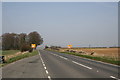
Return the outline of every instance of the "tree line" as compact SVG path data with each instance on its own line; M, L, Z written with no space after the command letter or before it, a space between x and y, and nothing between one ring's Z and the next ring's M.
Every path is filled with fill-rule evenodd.
M39 33L35 31L34 32L30 32L28 35L25 33L15 34L17 33L4 33L2 36L2 50L17 50L26 51L31 49L31 44L35 44L37 45L35 46L40 45L43 43L43 39Z

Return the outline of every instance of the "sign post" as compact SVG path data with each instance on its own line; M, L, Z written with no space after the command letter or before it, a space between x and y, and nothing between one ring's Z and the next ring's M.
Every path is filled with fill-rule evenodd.
M31 44L31 48L33 48L33 52L36 47L36 44Z

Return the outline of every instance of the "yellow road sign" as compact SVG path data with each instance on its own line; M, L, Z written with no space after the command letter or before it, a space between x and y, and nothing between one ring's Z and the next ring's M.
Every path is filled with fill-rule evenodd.
M67 44L68 48L72 48L72 45L68 45Z
M36 48L36 44L31 44L32 49L33 48Z

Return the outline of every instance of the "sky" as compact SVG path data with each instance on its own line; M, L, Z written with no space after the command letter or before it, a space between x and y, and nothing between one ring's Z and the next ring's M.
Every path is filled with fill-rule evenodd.
M27 34L31 32L36 31L41 35L44 41L44 44L42 45L54 46L58 46L67 47L67 45L73 45L73 47L88 47L89 45L92 47L96 47L106 46L104 47L111 46L117 46L118 44L118 3L116 2L3 2L2 5L2 34L5 33L9 32L20 33L27 33Z
M120 0L2 0L2 2L119 2Z

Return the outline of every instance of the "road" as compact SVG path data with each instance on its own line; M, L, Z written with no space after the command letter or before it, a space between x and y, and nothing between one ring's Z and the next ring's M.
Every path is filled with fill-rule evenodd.
M41 61L39 55L38 55L28 58L23 59L13 63L9 64L2 68L2 78L47 78L47 76L44 69Z
M32 57L24 59L23 59L14 63L8 65L3 68L3 72L2 74L3 78L42 78L52 80L62 78L62 79L66 79L68 78L73 80L78 79L76 80L81 80L85 79L89 80L93 80L97 78L97 80L98 80L98 78L102 80L117 80L119 79L118 72L119 74L118 69L120 67L96 61L87 59L86 58L82 58L75 56L61 53L57 52L41 50L39 50L39 55Z

